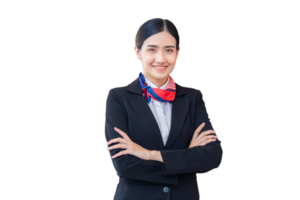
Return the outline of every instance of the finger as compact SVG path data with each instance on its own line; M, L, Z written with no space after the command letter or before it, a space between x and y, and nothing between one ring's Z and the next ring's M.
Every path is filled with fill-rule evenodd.
M203 123L199 125L197 129L196 129L194 133L193 138L196 138L197 137L199 133L205 125L205 122L203 122Z
M124 155L128 154L126 150L122 151L120 151L120 152L112 156L112 158L114 158Z
M199 136L201 135L202 137L210 134L214 134L218 133L218 130L206 130L208 131L203 131Z
M200 138L202 138L209 134L215 133L215 131L213 130L206 130L208 131L204 131L200 134L199 135Z
M196 130L198 132L200 132L205 125L205 122L201 123L203 124L200 124Z
M200 144L206 141L207 140L211 139L215 139L217 137L214 135L209 135L211 136L202 137L201 139L197 138L196 141L196 142Z
M205 145L211 142L213 142L217 139L210 139L205 141Z
M104 144L106 145L107 146L113 143L116 143L117 141L120 137L112 139Z
M106 143L106 147L107 146L113 143L120 142L125 142L123 140L125 139L119 137L117 138L112 139Z
M217 136L215 135L209 135L205 136L206 139L217 138Z
M207 136L206 139L207 140L213 139L217 139L221 137L218 135L209 135L211 136Z
M114 129L121 135L122 135L124 139L130 140L130 139L126 133L116 127Z
M126 149L127 147L127 145L125 144L117 144L110 147L108 147L107 146L106 151L109 151L113 149Z
M213 142L214 142L219 138L214 138L212 139L206 141L208 141L207 144Z

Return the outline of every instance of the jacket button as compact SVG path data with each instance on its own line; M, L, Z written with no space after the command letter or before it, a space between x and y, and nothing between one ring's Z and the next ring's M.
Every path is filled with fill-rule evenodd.
M169 190L169 188L168 187L164 187L163 190L166 194Z

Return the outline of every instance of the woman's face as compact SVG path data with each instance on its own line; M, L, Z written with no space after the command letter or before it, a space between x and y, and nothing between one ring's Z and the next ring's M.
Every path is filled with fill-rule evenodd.
M179 46L177 51L176 48L176 40L171 34L166 31L164 31L153 35L145 40L140 50L138 50L136 46L134 48L138 58L141 60L143 69L143 75L153 83L159 87L160 87L166 83L169 74L173 71L179 51ZM159 69L155 68L154 66L162 66L167 68Z

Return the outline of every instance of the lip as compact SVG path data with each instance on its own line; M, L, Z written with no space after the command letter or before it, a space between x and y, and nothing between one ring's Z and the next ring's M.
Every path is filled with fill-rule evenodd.
M165 65L162 65L160 66L160 65L152 65L153 68L159 71L163 71L167 69L168 66ZM165 67L166 68L158 69L158 68L155 68L155 67ZM154 66L156 66L154 67Z

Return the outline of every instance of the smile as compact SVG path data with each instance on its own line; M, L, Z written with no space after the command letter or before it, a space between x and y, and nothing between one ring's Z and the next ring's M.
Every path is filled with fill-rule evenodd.
M154 68L159 71L161 71L165 70L168 66L161 66L163 67L155 66L151 66Z

